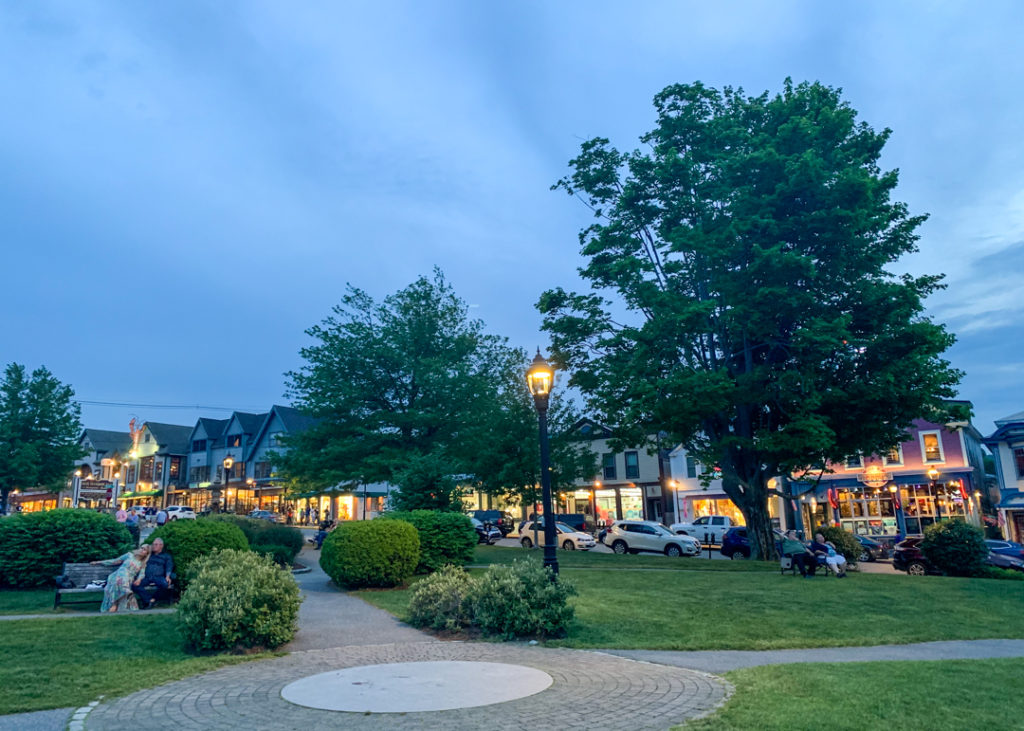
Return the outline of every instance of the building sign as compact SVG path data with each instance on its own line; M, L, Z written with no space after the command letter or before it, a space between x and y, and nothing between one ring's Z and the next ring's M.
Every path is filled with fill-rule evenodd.
M78 494L80 499L97 500L109 499L112 494L110 483L106 481L96 480L81 480L80 487Z

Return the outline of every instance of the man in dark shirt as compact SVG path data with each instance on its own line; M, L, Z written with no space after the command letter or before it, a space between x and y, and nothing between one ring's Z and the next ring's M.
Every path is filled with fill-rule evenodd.
M137 596L140 608L148 608L153 606L157 600L166 596L171 586L174 565L172 556L164 550L164 541L160 538L156 538L152 543L150 555L146 565L144 575L138 578L132 585L133 591ZM152 593L147 589L151 586L157 587Z
M795 530L789 530L785 535L781 548L782 555L789 557L804 578L813 578L815 573L816 565L816 561L815 557L797 537Z

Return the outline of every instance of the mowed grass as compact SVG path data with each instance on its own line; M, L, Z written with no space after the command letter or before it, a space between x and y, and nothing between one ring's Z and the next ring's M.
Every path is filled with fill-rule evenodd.
M820 577L811 579L761 572L716 572L583 570L565 569L561 575L574 583L580 594L573 599L577 617L566 639L548 641L548 645L581 648L654 649L670 650L735 649L747 650L903 643L957 639L1024 638L1024 582L869 574L840 579ZM359 592L359 596L401 618L407 618L408 589L399 590Z
M943 731L960 731L964 729L985 729L992 731L1019 729L1024 725L1024 659L804 664L749 668L724 674L735 685L735 693L716 714L678 727L687 731L746 731L753 728L768 731L859 731L863 729L889 729Z
M55 590L51 589L10 589L0 590L0 615L54 613L53 606ZM97 610L102 599L102 592L96 592L98 598L95 603L74 605L85 609Z
M5 714L84 705L101 695L118 696L208 670L260 656L256 655L245 657L226 655L196 656L184 652L172 615L133 615L120 617L14 620L0 621L0 714Z
M649 569L726 572L779 571L779 563L744 560L722 560L714 549L715 558L708 560L706 550L700 556L672 558L656 554L617 555L610 553L597 553L586 551L573 551L559 550L557 554L560 568ZM521 558L542 558L542 550L515 547L477 545L474 560L474 565L505 564Z

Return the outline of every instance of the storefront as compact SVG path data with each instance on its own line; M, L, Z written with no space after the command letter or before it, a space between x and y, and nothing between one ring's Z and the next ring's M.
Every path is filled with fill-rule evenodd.
M133 492L123 493L118 496L118 503L123 507L141 506L154 507L159 505L159 500L163 495L163 489L156 490L141 490Z
M724 492L713 492L701 490L679 491L675 493L678 504L679 522L692 522L701 517L716 515L729 517L732 523L738 525L745 525L745 518L740 510ZM782 529L781 512L781 500L776 497L769 497L768 502L769 515L774 528Z
M36 512L57 509L60 497L57 492L43 491L30 491L28 492L12 492L8 499L10 512Z

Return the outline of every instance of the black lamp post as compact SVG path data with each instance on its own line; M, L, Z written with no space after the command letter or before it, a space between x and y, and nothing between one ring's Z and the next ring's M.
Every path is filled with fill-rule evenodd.
M934 466L928 470L928 475L931 480L933 498L935 502L936 518L936 523L941 522L941 508L938 494L937 493L938 482L937 480L940 474ZM946 493L944 489L942 493Z
M539 349L526 375L529 389L533 397L539 420L540 455L541 471L542 499L544 515L544 552L543 565L552 569L553 579L559 570L556 549L555 517L553 512L547 420L549 398L553 384L553 367L541 356Z
M234 463L234 458L229 454L223 459L224 477L224 498L225 502L229 500L229 494L228 492L230 476L230 471ZM236 501L236 510L237 508L237 499Z

